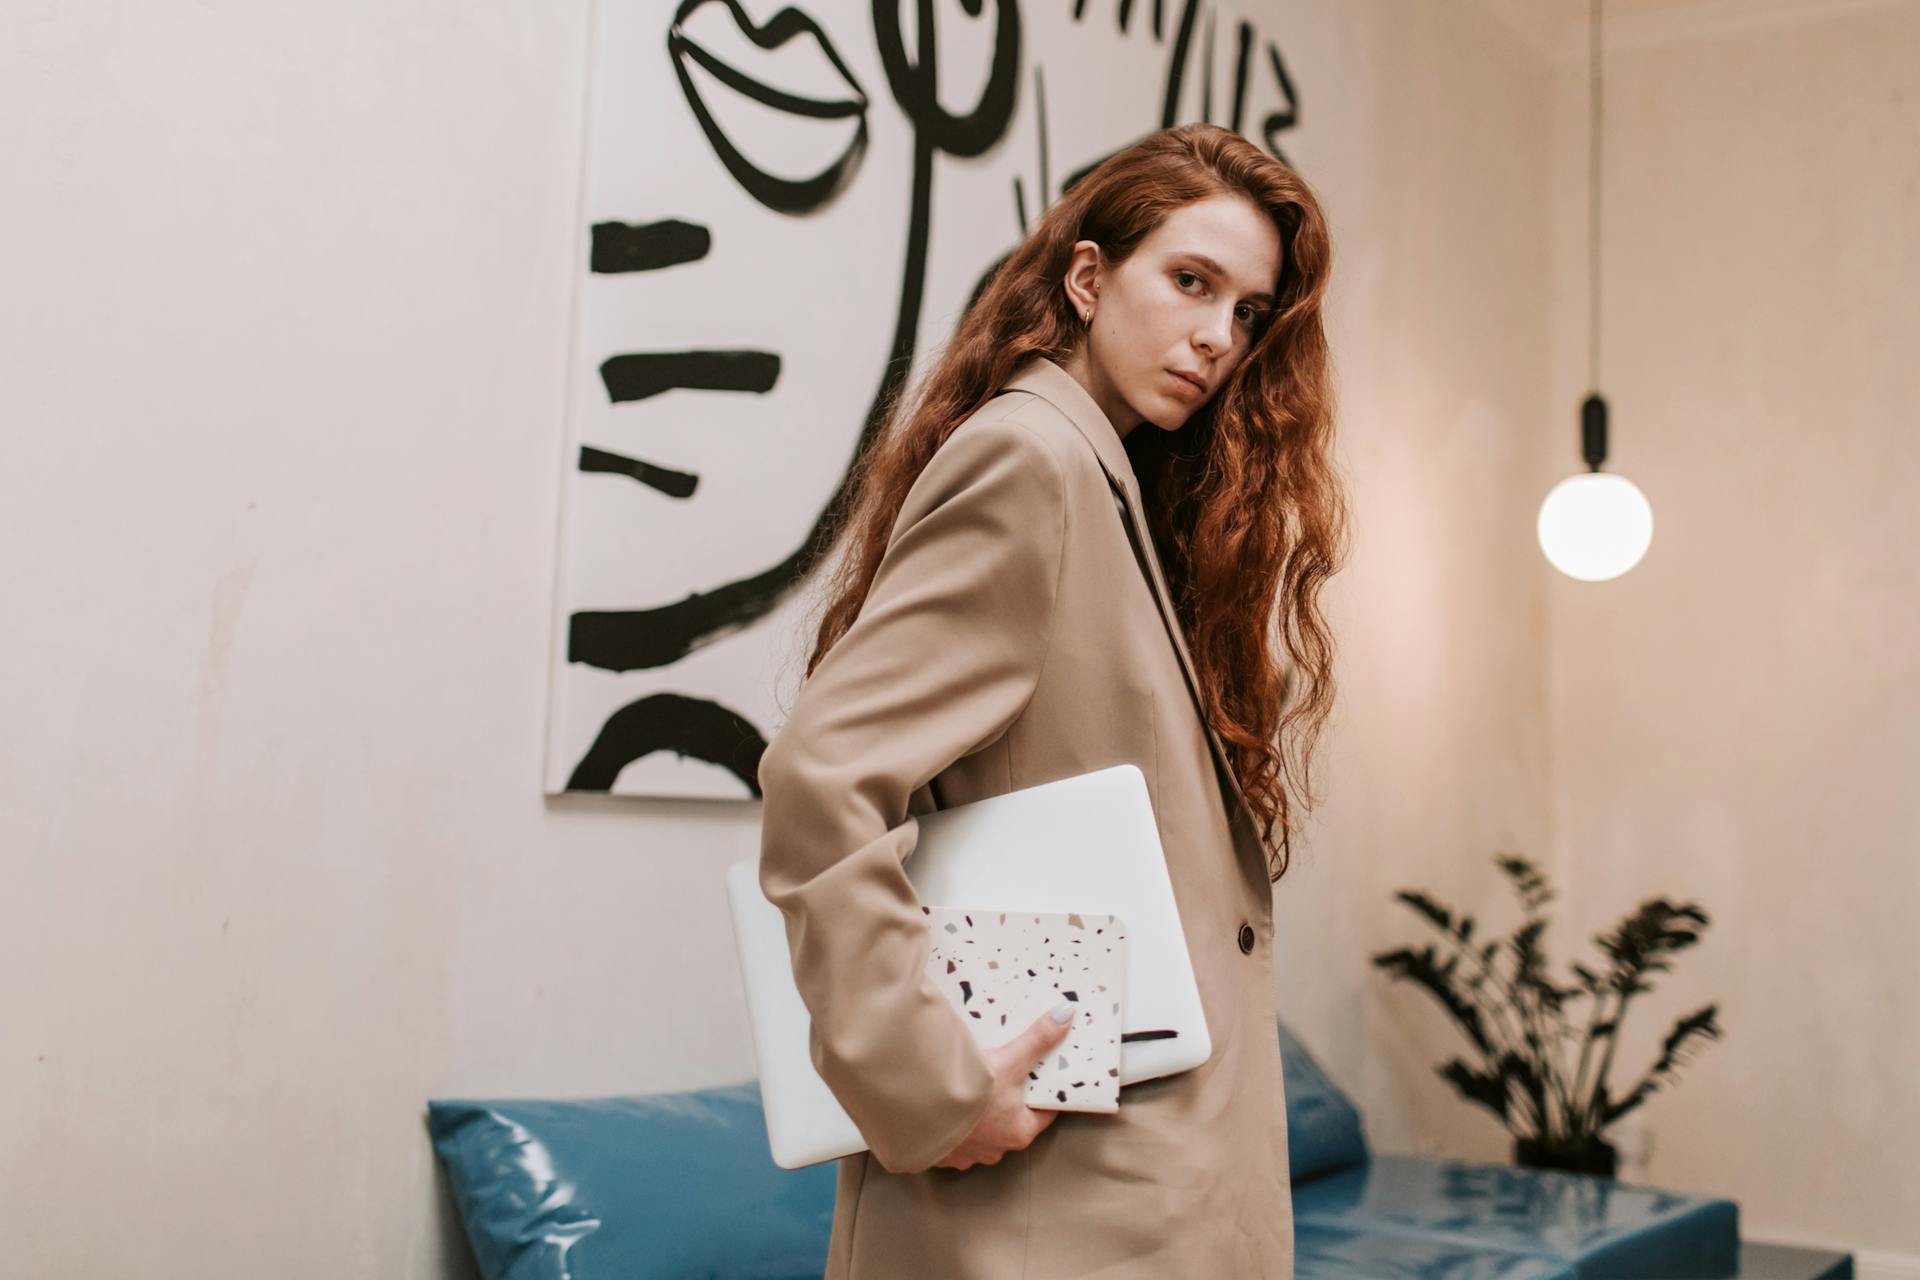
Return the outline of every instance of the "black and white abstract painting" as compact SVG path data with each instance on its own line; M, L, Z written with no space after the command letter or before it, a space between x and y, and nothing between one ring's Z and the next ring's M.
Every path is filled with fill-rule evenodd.
M778 722L777 681L796 678L804 576L828 534L824 517L871 433L882 397L946 338L987 275L1076 176L1152 129L1198 119L1232 127L1279 157L1301 106L1278 36L1230 9L1194 0L816 0L797 5L733 0L598 0L593 23L547 749L547 791L755 799L759 755Z

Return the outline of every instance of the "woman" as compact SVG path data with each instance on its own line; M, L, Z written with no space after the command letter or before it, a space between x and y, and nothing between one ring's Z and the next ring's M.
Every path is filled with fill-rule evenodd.
M1298 808L1311 801L1306 764L1331 704L1331 644L1315 595L1344 556L1344 503L1330 463L1331 376L1321 317L1331 247L1318 203L1298 175L1230 130L1198 124L1160 131L1115 155L1075 184L995 273L909 407L900 403L858 468L806 680L758 768L765 806L759 882L785 916L798 987L812 1017L814 1062L871 1147L840 1162L827 1277L1291 1277L1293 1249L1286 1122L1271 984L1272 884L1282 874ZM1125 1087L1117 1114L1039 1111L1024 1105L1026 1070L1069 1030L1045 1015L1008 1043L983 1051L923 971L929 941L904 864L915 846L918 814L1125 762L1145 774L1214 1049L1202 1067Z

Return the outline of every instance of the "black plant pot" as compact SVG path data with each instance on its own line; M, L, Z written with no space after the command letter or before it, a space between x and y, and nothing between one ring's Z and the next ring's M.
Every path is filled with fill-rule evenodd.
M1521 1137L1514 1141L1514 1159L1516 1164L1525 1167L1562 1170L1613 1178L1617 1169L1616 1149L1602 1139L1594 1138L1584 1145L1576 1147L1544 1143L1537 1139Z

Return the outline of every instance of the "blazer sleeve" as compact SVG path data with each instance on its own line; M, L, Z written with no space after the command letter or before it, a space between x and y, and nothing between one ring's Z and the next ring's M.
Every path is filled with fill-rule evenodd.
M924 972L930 943L920 903L904 870L920 829L908 810L910 795L952 763L998 740L1022 712L1034 691L1049 643L1066 533L1065 477L1049 446L1028 428L1004 419L973 418L944 440L909 490L860 613L804 683L757 767L764 805L758 882L783 913L797 988L811 1016L811 1060L884 1168L893 1173L921 1172L957 1146L988 1108L993 1082L989 1061L968 1027Z

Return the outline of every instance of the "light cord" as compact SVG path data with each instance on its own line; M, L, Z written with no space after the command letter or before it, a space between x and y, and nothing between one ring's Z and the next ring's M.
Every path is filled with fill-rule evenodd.
M1597 391L1599 386L1600 339L1600 291L1599 250L1601 191L1601 57L1601 0L1591 0L1590 61L1590 176L1589 246L1590 304L1589 328L1590 346L1590 391Z

